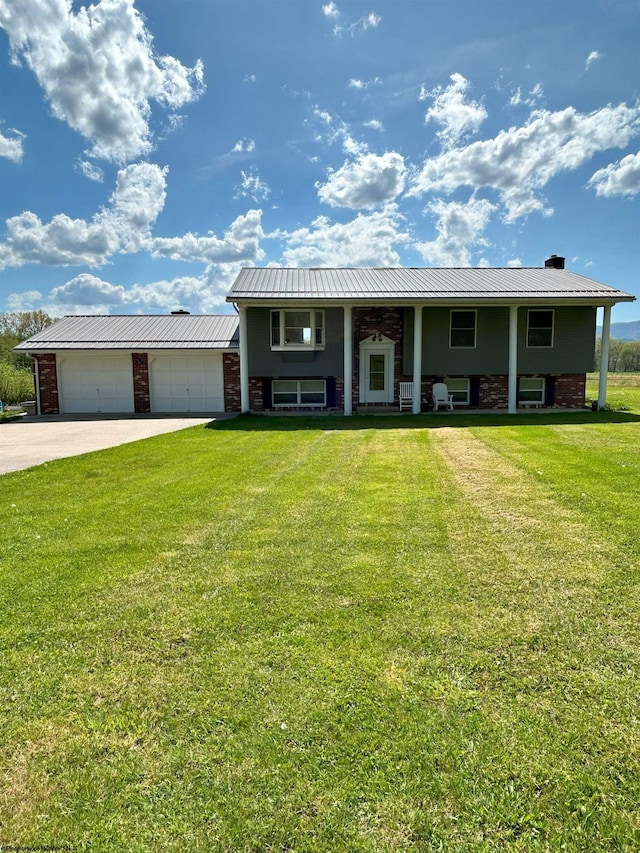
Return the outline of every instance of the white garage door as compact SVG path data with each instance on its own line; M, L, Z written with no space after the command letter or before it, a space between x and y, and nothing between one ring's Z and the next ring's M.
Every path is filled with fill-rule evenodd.
M205 355L164 355L153 357L150 362L150 379L151 411L156 412L224 412L224 388L222 354Z
M113 356L68 356L61 359L59 372L61 409L61 413L134 413L134 400L131 354Z

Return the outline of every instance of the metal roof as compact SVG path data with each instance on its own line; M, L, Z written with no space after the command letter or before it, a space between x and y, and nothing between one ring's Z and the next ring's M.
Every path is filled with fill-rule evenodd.
M206 316L182 314L178 315L167 315L67 316L57 321L15 348L22 351L93 350L219 349L238 349L238 319L235 314Z
M289 300L360 301L383 300L410 301L481 300L561 300L598 302L602 300L614 302L634 300L632 295L564 269L545 268L262 268L242 268L227 297L227 301L236 302L243 300Z

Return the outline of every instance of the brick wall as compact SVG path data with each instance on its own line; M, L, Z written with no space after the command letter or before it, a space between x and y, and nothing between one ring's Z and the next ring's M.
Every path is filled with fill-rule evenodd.
M479 399L479 408L483 409L504 408L508 408L508 375L499 375L497 376L484 376L480 377Z
M40 414L59 414L59 398L57 378L56 354L41 354L34 356L38 365L39 388L40 400Z
M148 358L147 353L132 353L132 360L133 381L134 399L134 409L136 413L147 413L151 412L150 405L149 374Z
M249 407L251 411L260 412L264 410L263 397L263 382L262 378L251 377L249 380Z
M573 408L580 408L584 406L586 389L586 374L565 374L556 377L555 398L555 405L560 407Z
M240 366L239 353L229 352L224 352L223 357L224 395L225 412L241 412Z

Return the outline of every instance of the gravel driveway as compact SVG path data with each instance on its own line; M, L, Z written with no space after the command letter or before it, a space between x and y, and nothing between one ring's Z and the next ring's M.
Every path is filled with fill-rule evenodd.
M0 424L0 474L16 471L59 458L68 457L119 445L201 424L235 416L228 414L214 417L188 416L143 416L129 417L57 416L27 417Z

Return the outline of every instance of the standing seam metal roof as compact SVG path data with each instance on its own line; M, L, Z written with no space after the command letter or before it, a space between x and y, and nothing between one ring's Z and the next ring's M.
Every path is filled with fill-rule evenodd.
M588 298L627 301L635 299L632 295L567 270L547 268L281 268L243 268L230 290L227 300L232 302L243 299L372 299L440 299L479 298L566 299Z
M235 314L224 315L131 315L69 316L62 318L21 344L16 349L29 351L49 349L108 349L119 350L152 349L238 349L238 319Z

